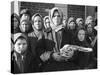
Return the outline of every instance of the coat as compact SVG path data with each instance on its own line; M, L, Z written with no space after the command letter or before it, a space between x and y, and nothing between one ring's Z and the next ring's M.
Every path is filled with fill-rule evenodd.
M14 73L14 74L19 74L19 73L33 73L33 72L37 72L38 71L37 59L35 57L33 57L32 53L27 51L27 53L24 55L23 62L22 62L24 64L20 65L21 61L19 61L19 56L20 54L17 53L16 52L13 52L11 53L11 73ZM23 68L21 67L20 66L23 66ZM19 65L20 65L20 66Z

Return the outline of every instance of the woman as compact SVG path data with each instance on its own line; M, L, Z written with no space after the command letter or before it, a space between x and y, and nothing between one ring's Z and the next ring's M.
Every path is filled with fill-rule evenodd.
M92 16L88 16L86 20L86 24L87 36L86 40L87 40L90 45L91 43L91 45L94 50L94 55L97 59L97 30L94 29L94 25L93 18Z
M38 13L36 13L36 14L32 16L32 23L33 31L32 32L28 34L28 38L29 37L31 41L30 41L32 48L33 46L32 50L34 49L35 51L37 53L35 53L37 57L38 59L39 57L38 64L39 62L40 72L42 70L41 67L43 64L43 62L49 61L48 60L50 56L50 54L51 52L47 50L46 46L45 42L46 44L45 40L44 31L43 19L42 16ZM34 51L31 51L33 52L34 52Z
M14 12L11 16L11 33L13 34L19 32L19 28L20 22L19 16L15 13Z
M28 35L28 33L29 33L33 30L32 27L32 26L29 20L25 19L27 20L21 20L20 18L20 22L19 29L20 27L20 32L26 34L24 35Z
M49 16L45 16L44 19L44 24L45 30L44 28L45 36L46 40L47 38L50 39L52 34L51 33L52 29L51 29Z
M80 67L80 69L85 69L92 68L94 64L89 64L94 62L93 59L92 52L84 52L84 49L82 52L82 49L80 49L78 55L77 60L75 60ZM78 46L81 47L86 48L88 51L88 48L92 48L91 47L87 41L86 40L86 30L83 28L81 28L77 30L76 34L76 38L73 42L73 44ZM91 65L91 66L90 67L90 65Z
M82 18L78 18L76 19L77 29L81 28L84 28L84 23Z
M68 37L70 41L69 45L70 44L74 44L72 43L75 37L76 27L75 18L74 17L70 17L68 20L67 27Z
M19 17L16 13L13 13L11 16L11 51L13 51L13 46L14 42L13 41L13 35L16 33L20 32L19 25L20 24Z
M70 62L69 60L68 62L64 61L64 57L62 57L61 53L60 55L60 50L64 45L68 43L66 40L65 38L64 40L62 39L63 37L63 30L64 28L62 22L63 18L63 14L59 8L55 7L53 8L52 8L49 14L50 21L50 25L52 29L51 34L52 34L52 38L50 40L54 42L56 44L53 46L52 53L50 55L50 59L49 57L50 60L48 64L44 66L44 70L42 71L57 71L68 70L79 69L71 62L73 61ZM63 43L62 45L62 41L63 42L65 43ZM65 33L64 35L66 35ZM64 41L66 41L66 42L64 42Z
M23 20L31 20L31 13L29 9L22 9L20 13L20 19Z

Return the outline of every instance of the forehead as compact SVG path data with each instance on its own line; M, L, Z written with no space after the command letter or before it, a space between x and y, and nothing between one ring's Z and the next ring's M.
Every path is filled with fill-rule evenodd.
M49 21L49 18L46 18L45 20L46 22Z
M40 16L36 16L35 15L34 20L41 20L41 17Z
M16 43L27 43L26 39L22 38L18 38L20 39L17 39Z
M72 24L76 22L72 21L69 23Z
M85 34L85 30L81 29L83 30L79 30L78 33L83 34Z
M15 18L14 16L12 20L17 20L16 16Z
M21 16L29 16L29 14L24 14Z
M26 21L22 21L21 24L28 24L28 22Z
M86 27L92 27L92 25L90 24Z
M59 14L58 10L55 10L53 14L54 15L59 15Z

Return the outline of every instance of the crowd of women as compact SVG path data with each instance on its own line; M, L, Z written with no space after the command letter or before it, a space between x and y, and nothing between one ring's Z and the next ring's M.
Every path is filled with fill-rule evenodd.
M30 13L29 9L24 9L20 12L19 16L15 13L11 15L11 57L11 72L14 73L25 73L42 72L59 71L70 70L89 69L93 69L97 68L97 30L94 28L98 25L95 24L97 24L92 16L88 16L85 21L84 19L80 17L75 19L74 17L69 17L71 18L66 19L60 8L55 7L51 9L48 16L45 16L44 19L40 13L37 13L33 15L31 15L31 11ZM73 50L73 47L68 47L71 49L68 53L68 57L63 57L60 51L66 45L74 45L79 47L81 47L76 50ZM86 49L90 48L93 50L89 52L85 52L84 49L82 50L78 50L83 48L87 48Z

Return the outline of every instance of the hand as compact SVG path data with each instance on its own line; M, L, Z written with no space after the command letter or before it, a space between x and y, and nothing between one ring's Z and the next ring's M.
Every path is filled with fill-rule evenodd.
M59 52L55 52L54 54L53 52L52 58L53 56L54 60L58 61L62 61L63 59L60 53Z
M40 57L43 62L47 61L50 57L51 52L49 50L48 52L44 52L43 55L42 53Z

